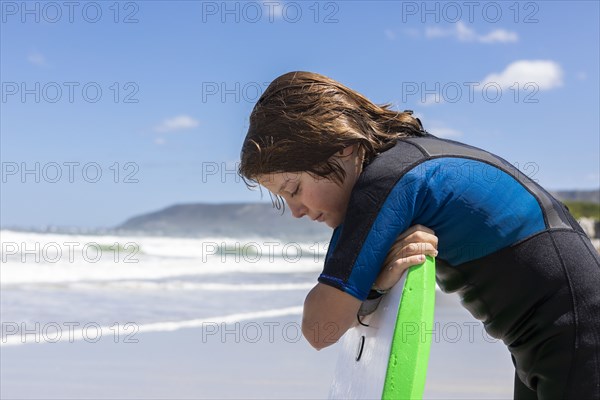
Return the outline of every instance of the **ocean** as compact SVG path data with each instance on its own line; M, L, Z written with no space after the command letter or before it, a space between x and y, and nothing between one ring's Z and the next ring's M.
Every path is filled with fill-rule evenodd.
M216 237L190 238L43 233L2 230L0 234L2 262L0 268L0 365L0 397L15 399L108 399L301 398L322 399L327 397L340 347L336 344L316 353L304 339L300 329L303 302L307 293L316 283L327 251L327 241L294 242L268 237ZM460 306L457 297L437 291L436 297L435 325L433 331L419 333L433 335L424 397L450 399L511 398L514 369L504 344L488 337L480 324Z
M222 237L184 238L139 236L111 236L52 234L1 230L2 264L0 271L2 322L1 346L5 346L52 341L92 340L96 332L113 337L119 329L133 334L146 331L167 331L225 321L234 322L281 315L299 315L305 295L316 283L327 249L327 242L284 242L277 238L255 237L240 238Z

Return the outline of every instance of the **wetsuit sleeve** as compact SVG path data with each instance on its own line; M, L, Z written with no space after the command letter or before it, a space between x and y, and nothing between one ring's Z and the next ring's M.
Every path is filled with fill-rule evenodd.
M358 182L351 195L347 212L343 223L334 230L326 257L323 271L317 281L335 287L363 301L366 299L372 285L379 273L389 250L400 233L404 232L421 211L427 190L424 174L413 168L390 186L388 178L370 182Z

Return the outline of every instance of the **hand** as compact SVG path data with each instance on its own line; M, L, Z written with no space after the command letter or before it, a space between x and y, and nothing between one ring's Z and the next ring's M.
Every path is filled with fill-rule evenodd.
M388 253L382 269L375 282L375 286L380 289L390 289L399 281L405 271L412 266L422 264L425 260L425 255L437 256L437 251L438 239L432 230L421 225L414 225L399 235L397 239Z

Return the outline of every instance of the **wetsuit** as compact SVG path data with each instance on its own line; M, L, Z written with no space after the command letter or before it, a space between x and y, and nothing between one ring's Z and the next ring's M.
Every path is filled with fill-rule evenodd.
M504 341L512 355L515 368L515 398L545 398L600 399L600 257L587 236L562 203L505 160L486 151L462 143L428 136L399 139L394 147L378 155L363 171L353 189L344 222L334 230L319 282L335 287L361 300L365 300L389 250L399 234L414 224L421 224L433 230L439 239L436 273L437 284L446 292L458 292L464 305L474 317L482 321L489 335Z

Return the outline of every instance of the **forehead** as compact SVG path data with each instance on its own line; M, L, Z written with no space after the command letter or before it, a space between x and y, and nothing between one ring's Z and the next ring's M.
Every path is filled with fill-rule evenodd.
M302 172L279 172L277 173L272 173L261 175L257 178L258 183L266 188L270 191L276 194L278 193L290 183L298 182L303 174Z

